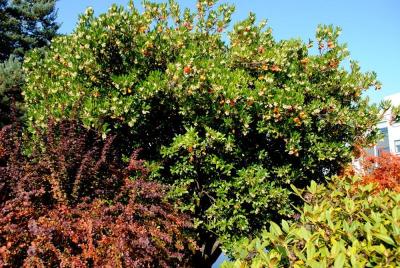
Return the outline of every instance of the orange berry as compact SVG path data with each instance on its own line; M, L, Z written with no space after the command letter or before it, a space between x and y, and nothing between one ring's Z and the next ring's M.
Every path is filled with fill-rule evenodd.
M309 60L308 58L302 58L304 59L300 60L300 63L304 65L308 64Z
M248 106L252 106L254 103L254 101L252 100L248 100L247 103Z
M184 73L188 75L189 74L191 73L191 67L189 66L185 66L183 72L184 70Z
M140 33L142 33L146 32L147 28L146 26L141 26L139 30Z
M301 120L297 117L292 120L297 124L295 125L299 126L301 125Z
M189 31L193 29L193 28L192 24L188 22L184 22L183 26L184 24L184 28L185 26Z
M331 60L329 63L329 67L333 68L337 68L339 64L339 61L335 59Z
M142 50L143 55L146 57L148 57L150 55L150 51L146 49Z
M271 67L271 71L276 72L282 71L281 70L281 68L276 65L274 65Z

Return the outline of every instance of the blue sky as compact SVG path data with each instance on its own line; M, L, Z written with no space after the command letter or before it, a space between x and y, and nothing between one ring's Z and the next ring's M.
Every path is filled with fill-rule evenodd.
M294 0L253 0L249 1L241 0L225 1L236 5L236 11L232 22L244 19L251 10L256 13L258 19L268 19L269 25L273 29L274 35L277 39L285 39L294 37L306 40L314 37L315 30L318 24L333 24L339 26L343 29L341 39L348 44L352 59L357 60L364 71L377 71L378 79L384 84L380 91L371 90L366 94L375 102L380 101L383 97L400 91L400 0L327 0L323 1L311 0L302 1ZM112 3L127 5L128 0L82 0L78 1L58 0L58 21L62 24L60 32L69 33L74 29L78 15L89 6L95 8L96 15L105 12ZM183 6L194 6L195 0L177 1ZM133 1L137 6L141 1Z

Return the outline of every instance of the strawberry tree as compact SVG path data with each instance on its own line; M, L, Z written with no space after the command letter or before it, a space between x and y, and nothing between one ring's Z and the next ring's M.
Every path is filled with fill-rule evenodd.
M89 128L94 128L102 132L104 137L115 132L124 132L129 138L126 143L142 149L140 158L145 159L150 171L150 177L172 186L169 195L180 209L193 215L200 247L198 264L206 268L217 258L222 248L229 250L231 242L243 237L257 235L269 222L290 216L293 204L300 201L291 195L290 184L302 188L312 179L319 182L341 170L342 166L350 161L355 147L372 143L376 136L375 124L379 121L379 107L368 103L361 93L371 87L381 87L373 72L363 73L355 61L348 66L342 63L350 56L345 46L338 41L341 29L331 26L318 26L314 42L304 42L298 39L276 40L264 22L257 24L254 14L230 27L234 7L226 4L218 6L211 0L198 0L196 10L182 9L172 0L167 3L154 3L144 0L144 8L138 10L131 1L127 9L113 5L107 13L95 17L91 8L81 16L74 33L56 38L44 55L37 51L26 57L24 65L27 75L27 85L24 91L27 108L28 129L32 133L46 127L48 119L75 118Z

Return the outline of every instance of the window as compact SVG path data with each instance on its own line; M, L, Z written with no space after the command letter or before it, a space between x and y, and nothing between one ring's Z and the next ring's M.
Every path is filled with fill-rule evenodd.
M396 140L394 141L395 149L396 154L400 154L400 140Z
M388 133L388 128L386 127L384 128L380 128L379 130L381 133L383 137L379 142L378 140L377 146L377 150L378 156L380 156L382 152L390 152L389 144ZM399 152L400 154L400 149Z

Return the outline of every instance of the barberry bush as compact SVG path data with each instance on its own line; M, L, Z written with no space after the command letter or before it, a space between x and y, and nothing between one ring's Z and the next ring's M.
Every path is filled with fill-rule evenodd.
M283 221L279 224L272 222L268 231L264 231L260 237L253 240L246 239L238 243L234 255L237 260L223 263L222 268L247 267L398 267L400 263L400 194L396 191L387 189L377 192L374 184L362 184L362 177L334 177L327 186L313 182L304 190L294 189L298 196L304 200L304 206L298 207L299 213L292 221Z
M27 83L23 93L28 106L27 117L30 132L35 133L38 127L45 128L49 115L58 119L75 118L86 127L99 130L104 138L116 132L123 133L134 146L143 149L140 155L146 162L151 178L171 185L170 195L182 210L194 216L202 252L201 258L210 264L218 256L221 242L229 249L230 242L245 236L253 236L269 225L269 220L278 220L294 213L290 204L299 200L291 195L290 184L305 188L311 178L319 182L336 173L351 160L355 146L364 146L373 142L378 132L374 127L380 120L379 107L368 103L361 93L371 87L381 87L374 72L363 73L353 60L348 68L342 63L350 57L346 45L339 42L340 29L332 26L318 26L315 41L307 42L295 39L277 41L263 21L258 25L254 14L230 27L231 16L235 8L226 4L218 6L211 0L199 0L195 11L180 8L174 0L159 4L146 1L142 12L131 3L127 9L113 5L107 13L95 17L93 9L89 9L81 16L74 33L54 39L45 56L35 51L26 57L24 65Z
M376 185L376 189L379 190L386 189L384 188L400 191L400 156L392 154L388 152L383 152L378 156L364 155L364 157L360 159L361 166L361 170L363 177L362 183L366 184L373 183Z
M110 136L104 140L94 131L87 129L75 121L63 121L58 123L49 121L46 133L40 134L42 147L36 148L29 158L23 154L21 129L17 126L6 126L0 132L0 267L180 267L190 266L191 257L196 249L195 245L186 234L191 230L191 223L188 217L175 211L174 207L165 200L166 187L158 183L146 180L147 171L142 165L142 161L136 159L137 153L133 153L128 164L121 161L123 151L118 136Z

